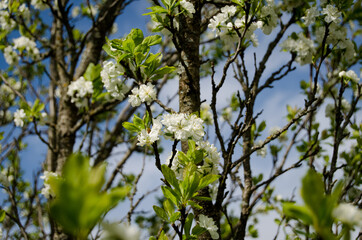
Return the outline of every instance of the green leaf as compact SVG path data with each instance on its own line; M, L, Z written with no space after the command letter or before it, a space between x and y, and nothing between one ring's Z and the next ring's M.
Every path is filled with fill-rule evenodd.
M173 213L170 217L170 222L173 223L180 218L181 214L180 212L177 212Z
M5 210L2 210L1 208L0 213L0 223L4 221L3 220L5 219L6 214Z
M143 39L142 44L144 44L148 46L151 46L159 44L162 42L162 37L158 35L152 35L154 36L149 36Z
M163 193L164 197L170 200L171 200L172 203L178 207L179 207L180 197L180 195L175 192L175 191L170 188L166 186L162 186L161 189Z
M123 124L122 122L123 127L129 131L132 132L139 132L142 130L134 124L133 123L125 122Z
M197 236L203 234L201 233L205 233L207 231L206 229L201 227L198 225L196 225L192 230L192 234L197 235Z
M168 238L166 234L165 235L164 231L162 231L158 239L159 240L168 240Z
M130 186L115 188L107 192L101 190L105 181L104 177L106 168L105 164L92 168L89 163L89 158L85 157L80 154L73 154L65 163L62 173L62 179L52 179L49 183L52 189L56 184L55 192L56 194L55 199L50 202L50 214L63 228L67 232L81 239L85 239L88 234L98 222L101 217L118 203L122 199L126 196L130 189Z
M130 37L133 41L133 42L136 46L142 43L142 42L144 38L144 36L142 30L138 29L132 29L128 36L127 35L128 40Z
M298 219L302 220L305 224L309 225L313 224L313 217L310 212L309 209L303 206L299 206L294 204L295 203L285 202L287 203L283 203L283 212L284 212L286 216L296 219Z
M317 173L313 170L309 170L306 176L303 178L302 183L302 187L301 194L303 199L305 203L318 218L321 219L322 216L324 211L323 210L329 206L325 206L324 185L322 178L322 176Z
M188 203L187 204L193 207L194 208L198 209L202 209L204 208L195 202L191 200L190 200L186 202Z
M192 224L194 217L195 216L191 213L189 213L186 219L184 227L184 231L187 238L190 234L190 232Z
M201 201L212 201L212 198L210 197L198 196L194 196L193 199Z
M186 154L181 151L179 151L177 156L179 161L182 165L187 165L190 161L190 160L187 156Z
M200 183L198 187L198 190L203 188L207 186L220 178L220 175L215 175L209 174L201 178Z
M164 209L161 208L155 205L154 204L153 208L156 214L162 219L168 222L169 220L167 215Z
M179 190L179 181L177 179L175 174L173 170L170 169L167 165L163 164L161 167L161 168L163 175L168 183L170 183L174 188Z
M163 202L163 207L166 212L168 216L172 216L174 213L174 206L171 200L167 199Z
M156 14L167 13L168 11L166 9L160 6L154 6L152 7L146 8L152 10L152 12L146 13L142 15L149 15L154 14L158 13Z
M145 125L143 120L141 118L136 115L134 115L133 121L134 125L140 129L145 129Z
M266 122L264 121L262 121L258 127L257 131L260 132L262 132L266 127Z
M122 44L122 47L124 51L132 55L134 54L134 51L136 46L134 41L132 40L134 39L129 38L125 40L124 40Z
M102 69L102 68L99 64L97 65L92 64L94 63L90 63L87 68L86 71L83 76L86 80L94 82L93 81L100 77L100 73Z

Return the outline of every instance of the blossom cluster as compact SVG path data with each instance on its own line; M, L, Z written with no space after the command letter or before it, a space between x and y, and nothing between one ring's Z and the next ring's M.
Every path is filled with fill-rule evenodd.
M8 10L8 0L4 0L0 2L0 27L3 31L7 31L8 32L13 29L16 25L16 22L12 19Z
M238 9L234 6L229 6L229 5L222 8L221 7L221 12L216 15L211 19L210 20L210 24L209 22L208 26L212 31L216 31L216 32L218 36L221 32L222 28L223 28L226 26L226 22L232 17L234 16L237 10Z
M91 81L88 81L83 78L85 77L81 77L75 81L72 82L68 87L67 95L71 98L71 102L76 104L75 105L79 108L86 107L88 103L88 101L87 97L89 97L93 92L93 85Z
M186 10L186 11L189 15L191 18L195 12L195 9L192 3L185 0L181 0L180 3L181 7Z
M7 46L4 50L4 56L5 60L9 65L16 64L19 60L20 59L19 54L15 51L18 50L22 55L27 56L34 60L38 60L40 52L36 45L35 41L32 40L24 36L20 36L19 38L13 39L14 45L15 46Z
M153 119L153 125L151 129L144 129L138 133L138 146L150 145L159 139L160 134L161 136L161 130L164 126L164 137L169 138L185 141L191 139L195 141L201 141L204 135L203 124L203 120L199 118L195 115L191 115L183 113L174 113L172 114L165 114L156 119Z
M250 15L247 20L244 14L240 18L236 18L235 21L231 21L237 12L237 8L231 5L221 8L221 12L217 14L212 18L210 20L208 26L212 31L216 31L216 35L225 43L224 50L229 50L230 46L232 46L237 42L239 37L235 30L239 30L244 29L248 24L247 30L245 33L244 38L250 40L256 48L258 45L258 40L256 34L254 33L256 29L262 29L265 34L270 34L273 28L277 27L277 21L278 17L275 11L275 6L273 0L269 0L267 5L263 6L260 13L259 20L253 19Z
M178 140L185 141L189 139L196 141L201 140L204 135L203 124L203 120L199 118L195 115L191 115L183 113L175 113L171 114L167 114L162 116L164 118L160 121L165 127L165 135L173 138Z
M149 146L158 140L161 133L162 125L159 119L154 119L153 121L153 125L151 129L142 129L139 133L137 137L138 138L138 142L137 145L142 146L146 145Z
M320 12L316 5L306 10L305 14L302 18L306 27L313 23L319 18L324 20L328 25L323 24L315 29L315 40L318 44L322 44L322 43L325 38L326 31L328 28L328 34L325 42L327 45L332 44L334 49L338 49L342 50L343 57L347 62L351 62L354 58L356 54L355 53L354 46L351 40L347 38L347 30L345 27L338 25L341 21L341 12L337 8L330 4L327 4ZM297 61L302 65L307 64L312 62L312 58L316 51L314 45L313 40L305 37L303 33L299 33L296 37L290 37L283 42L281 46L284 50L293 52L297 53Z
M207 141L200 141L195 143L197 144L196 150L202 150L204 153L203 160L203 164L199 166L198 167L197 171L202 175L213 174L219 174L218 168L220 160L220 154L215 146ZM179 152L178 150L172 161L171 169L175 172L176 176L181 179L183 176L183 170L185 166L179 159L178 154L179 156ZM216 189L210 188L210 194L213 195L213 191ZM166 164L168 165L170 161L171 156L167 159Z
M43 174L40 178L44 180L44 186L41 191L41 194L45 196L48 200L51 197L55 197L55 194L50 185L49 182L51 178L57 178L60 176L56 173L48 171L44 171L44 176Z
M260 16L263 22L262 29L264 34L269 35L272 31L273 29L277 27L277 23L278 17L276 10L276 6L275 5L274 0L267 0L267 5L263 6L261 10L261 14Z
M351 80L356 83L358 83L360 79L361 78L358 78L357 74L352 70L348 70L350 71L345 72L347 71L342 71L339 73L339 77L340 77L343 78L341 77L347 78Z
M24 120L26 119L26 115L24 109L17 109L15 113L14 114L14 121L15 125L19 127L23 127L24 125Z
M112 97L117 99L122 100L125 98L125 94L129 91L129 88L121 78L123 74L123 70L120 64L115 63L112 61L106 61L104 62L103 63L103 68L101 72L101 75L102 81L106 89L111 95Z
M205 102L201 104L200 109L200 117L204 122L204 123L208 125L212 125L213 123L213 118L212 114L210 110L211 109L210 105Z
M291 38L293 37L288 37L281 45L282 49L292 52L296 52L297 56L296 61L300 63L301 65L308 64L312 62L313 55L314 55L316 51L314 46L314 42L310 39L305 37L303 33L302 32L297 35L299 37L296 39Z
M35 9L44 10L47 8L47 4L45 4L43 0L31 0L31 4ZM55 5L57 4L52 4Z
M146 84L148 85L142 84L138 89L137 87L131 90L132 94L130 95L128 100L133 107L139 106L140 104L145 102L148 104L149 104L156 99L156 91L154 87L151 83Z
M215 223L212 218L210 218L202 214L200 214L198 223L200 227L205 228L210 234L213 240L214 239L219 239L219 234L217 233L218 229Z
M345 203L341 203L343 204L339 204L333 211L333 215L334 217L342 222L351 226L353 226L355 225L361 228L362 228L362 210L359 210L358 208L351 204Z

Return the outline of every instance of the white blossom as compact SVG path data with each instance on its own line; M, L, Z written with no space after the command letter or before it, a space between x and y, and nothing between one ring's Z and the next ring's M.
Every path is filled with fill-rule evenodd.
M275 200L278 201L282 201L283 200L283 196L279 194L278 193L275 197Z
M149 146L158 140L161 133L161 131L162 125L159 119L153 119L153 125L151 130L147 129L143 129L138 135L138 141L137 145L142 146L146 145Z
M231 17L235 15L237 9L236 7L231 5L226 5L228 6L225 6L221 8L221 12L225 14L229 17Z
M333 211L333 215L334 217L342 222L351 226L355 225L361 228L362 228L362 210L360 210L356 207L354 205L347 203L340 203Z
M227 122L231 121L232 115L232 108L230 107L225 108L222 112L222 116L221 114L222 121L227 121Z
M341 22L340 16L341 18L341 12L339 12L337 8L330 4L329 4L324 8L323 9L321 13L324 14L326 14L325 18L324 18L327 23L333 22L337 23L337 24Z
M206 216L202 214L199 215L199 220L198 222L200 227L207 229L207 230L210 234L213 239L219 239L219 234L217 233L218 229L213 220L213 219Z
M228 5L221 8L221 13L219 13L213 17L210 21L208 25L208 29L209 28L213 31L217 30L215 35L219 35L221 33L221 29L224 27L227 27L226 21L228 21L231 17L235 15L236 11L237 10L235 6ZM228 26L230 30L230 23Z
M14 49L16 49L22 52L22 51L26 50L30 57L34 59L37 59L40 53L38 48L36 46L36 42L24 36L20 36L19 38L13 39L14 45Z
M307 64L312 62L312 58L315 53L314 42L310 39L305 37L303 33L302 32L298 34L298 39L294 39L290 37L285 40L281 45L282 49L286 50L287 51L296 52L297 56L296 61L300 63L302 65Z
M18 9L18 11L22 16L23 17L26 19L30 19L30 12L28 8L25 3L24 3L20 5Z
M339 73L339 77L342 78L344 77L350 79L355 82L358 83L360 79L361 78L358 78L357 74L352 70L348 70L350 71L345 72L347 71L342 71Z
M75 6L72 8L71 15L74 19L75 18L80 14L81 10L79 6Z
M19 57L16 51L14 51L12 46L7 46L4 50L4 57L6 62L10 65L12 65L18 63L19 59Z
M8 0L2 0L0 3L0 10L2 10L8 8Z
M71 102L76 104L75 105L79 108L84 107L87 105L87 97L89 97L93 92L93 85L91 81L88 81L83 78L85 77L81 77L75 81L72 82L68 87L67 95L71 98Z
M201 169L203 174L210 174L208 173L215 174L219 174L218 169L220 158L220 154L217 149L214 145L207 141L200 141L198 142L197 143L197 149L200 150L198 149L204 150L205 154L203 164L200 169L200 171Z
M92 15L93 17L97 15L98 11L98 6L96 5L89 5L89 8L88 5L85 9L84 7L84 14L86 15L90 15L88 16Z
M110 33L113 34L117 33L118 31L118 24L115 22L114 22L111 29Z
M0 25L3 30L8 31L12 30L15 27L16 23L10 16L8 12L6 11L0 11Z
M195 9L193 4L192 3L185 0L181 0L180 3L181 7L187 11L189 14L191 18L195 12Z
M319 15L319 12L316 6L312 7L306 10L306 16L303 16L302 19L306 22L304 23L308 26L311 24L315 22L316 17L320 16Z
M142 103L145 102L149 105L152 101L156 100L157 95L154 87L155 86L150 83L146 84L148 85L142 84L138 89L137 87L133 89L132 88L132 93L133 94L129 95L129 101L133 107L138 106Z
M43 1L44 0L31 0L31 6L32 4L35 9L44 10L48 7L47 6Z
M263 147L257 150L257 155L262 157L265 158L267 154L267 149L265 144ZM256 146L261 146L263 142L261 139L257 144Z
M105 225L106 232L105 230L104 234L102 233L101 239L108 239L106 240L112 239L131 240L139 240L141 234L140 230L136 226L130 225L126 223L123 223L119 224L113 224Z
M166 136L169 135L178 140L184 141L190 139L197 141L201 140L204 135L203 126L203 120L194 115L190 115L183 113L175 113L163 115L161 122L165 127L165 132Z
M22 109L17 109L15 113L14 114L14 121L15 125L19 127L23 127L24 125L24 120L26 117L25 111Z
M262 29L263 33L267 35L269 35L276 26L277 28L277 24L278 16L276 12L275 13L275 8L274 1L268 1L268 5L262 7L261 12L261 18L263 18L263 22L264 22Z
M101 72L101 75L102 81L106 89L111 95L113 97L117 99L122 100L124 99L125 95L129 90L129 88L120 77L123 75L123 71L122 67L118 64L111 61L106 61L104 62L103 63L103 68Z
M4 174L0 172L0 184L5 187L9 187L10 185L10 183L7 176Z
M326 108L325 109L325 116L331 118L335 117L334 116L334 105L332 104L327 104Z
M217 30L217 34L219 34L222 26L222 24L223 26L228 19L228 15L224 13L220 13L211 18L209 24L208 23L208 28L209 28L213 31Z
M201 104L200 109L200 116L202 120L203 120L205 124L210 125L214 124L213 123L213 118L212 114L210 110L211 108L209 104L205 102Z
M44 180L44 186L41 191L41 194L45 196L48 200L51 197L55 197L55 194L49 183L50 178L57 178L60 176L57 173L48 171L44 171L43 175L39 178Z

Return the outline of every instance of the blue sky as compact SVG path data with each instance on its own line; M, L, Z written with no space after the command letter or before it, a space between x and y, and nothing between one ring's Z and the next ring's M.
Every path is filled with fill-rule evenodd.
M303 79L307 80L308 76L308 67L298 67L297 70L281 81L276 83L274 88L265 90L265 94L257 101L257 111L264 109L261 118L267 120L266 137L269 129L275 126L281 126L286 123L286 102L292 106L304 106L304 101L299 89L299 81ZM130 4L117 19L118 32L110 37L111 39L121 37L130 32L132 28L140 28L147 35L147 29L146 25L150 16L142 16L150 10L145 9L149 6L148 1L140 0ZM23 166L26 171L25 178L32 179L35 172L39 170L42 162L44 161L46 153L46 148L44 144L38 141L36 137L31 136L27 138L28 148L21 153ZM276 191L286 197L290 195L299 185L299 181L306 169L301 168L285 175L281 177L272 185L276 187ZM161 176L154 166L152 157L146 160L145 173L140 182L139 188L139 192L143 193L159 185ZM260 45L257 49L247 51L248 69L254 69L253 62L253 52L256 52L257 58L259 62L266 47L272 36L266 36L258 33ZM258 226L261 231L259 239L270 239L270 235L275 233L276 226L273 222L273 216L264 217ZM289 53L282 53L278 50L273 53L271 60L267 66L265 76L272 72L282 64L289 60ZM230 98L230 93L235 91L237 84L230 73L227 84L221 91L219 95L220 107L225 106ZM252 163L254 173L269 173L271 165L271 158L257 158ZM178 87L177 79L169 82L161 92L160 99L165 99L177 91ZM210 78L202 79L201 92L202 99L210 100L211 86ZM136 155L126 164L126 171L140 170L141 159ZM146 209L150 210L154 203L152 195L142 204L139 210ZM0 57L0 69L4 70L6 67L3 57ZM123 212L128 207L127 202L116 209ZM328 124L324 117L324 113L320 113L318 117L324 124ZM110 161L109 166L113 167L118 158L113 156ZM221 66L216 68L216 79L221 76ZM165 153L162 155L162 159L166 159L170 152L166 149ZM178 110L177 101L174 101L171 105L174 109ZM81 28L86 27L87 21L78 24ZM118 213L112 213L109 218L114 218L118 217ZM295 151L290 158L297 158ZM361 111L358 115L358 119L361 119ZM297 196L299 190L295 190ZM123 150L118 148L116 151Z

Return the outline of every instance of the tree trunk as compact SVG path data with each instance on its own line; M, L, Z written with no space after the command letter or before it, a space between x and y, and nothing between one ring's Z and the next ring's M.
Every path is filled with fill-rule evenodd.
M178 44L180 56L179 75L179 111L182 113L199 113L200 109L200 60L199 51L201 28L201 4L199 0L192 0L191 2L194 6L196 11L193 17L182 15L184 14L179 15L180 19L179 26ZM197 219L200 214L213 218L217 223L219 220L219 210L215 209L211 201L196 201L202 208L201 210L195 209L194 210ZM208 188L200 190L199 195L200 196L210 197ZM209 233L207 232L199 236L199 239L212 239ZM182 151L186 152L188 148L187 142L182 142Z

